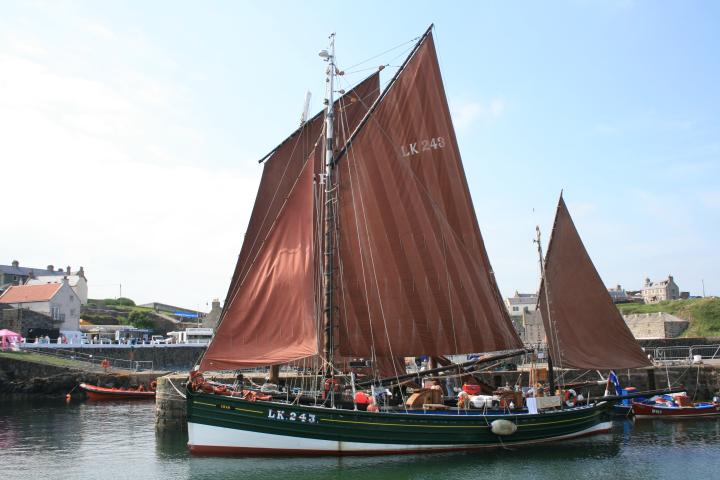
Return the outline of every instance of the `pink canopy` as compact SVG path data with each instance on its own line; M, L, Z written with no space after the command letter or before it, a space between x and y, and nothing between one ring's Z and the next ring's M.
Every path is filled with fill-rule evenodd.
M20 342L22 338L20 334L7 329L0 329L0 348L5 351L9 345L16 342Z

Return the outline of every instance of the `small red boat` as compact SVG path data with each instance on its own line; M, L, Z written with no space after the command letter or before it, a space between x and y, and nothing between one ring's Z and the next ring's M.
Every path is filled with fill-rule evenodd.
M91 400L111 400L134 399L155 399L155 391L151 390L135 389L135 390L112 388L107 388L81 383L78 387L86 393L87 397Z
M678 395L661 395L646 401L632 401L632 411L635 416L641 418L692 418L716 416L720 415L720 403L712 402L700 402L694 403L685 395L682 394Z

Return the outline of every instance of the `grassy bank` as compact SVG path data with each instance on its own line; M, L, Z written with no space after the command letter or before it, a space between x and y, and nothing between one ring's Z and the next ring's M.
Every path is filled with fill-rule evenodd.
M690 325L683 335L685 337L720 336L720 298L716 297L703 298L660 302L656 304L620 304L618 307L622 314L653 313L662 312L677 316L678 317L690 321Z
M24 352L0 352L0 359L5 358L25 361L47 365L79 369L87 369L88 363L65 358L55 357L48 355L44 355L36 353Z

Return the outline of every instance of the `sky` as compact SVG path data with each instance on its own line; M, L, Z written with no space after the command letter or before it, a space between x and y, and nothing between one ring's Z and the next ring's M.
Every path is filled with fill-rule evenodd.
M0 173L3 219L0 223L0 265L16 260L23 266L85 267L91 298L117 297L120 293L141 303L156 301L205 310L213 298L223 299L239 252L262 169L256 162L298 126L306 91L312 91L311 114L322 108L325 64L316 55L335 31L338 63L343 69L390 50L356 68L389 64L382 81L387 81L415 39L432 23L445 86L478 220L502 294L536 291L539 275L533 237L536 224L548 238L560 189L588 251L606 285L638 290L646 276L658 281L671 273L682 290L697 294L720 294L720 22L718 2L610 1L570 0L554 2L478 2L376 1L354 2L26 1L0 0ZM360 81L367 71L347 76L348 81Z

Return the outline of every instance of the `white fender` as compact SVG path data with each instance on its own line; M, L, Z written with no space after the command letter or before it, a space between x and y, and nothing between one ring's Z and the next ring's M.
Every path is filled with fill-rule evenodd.
M491 422L491 432L497 435L504 436L514 434L517 430L517 425L509 420L502 419L498 419Z

